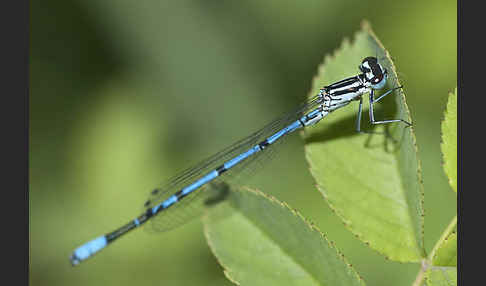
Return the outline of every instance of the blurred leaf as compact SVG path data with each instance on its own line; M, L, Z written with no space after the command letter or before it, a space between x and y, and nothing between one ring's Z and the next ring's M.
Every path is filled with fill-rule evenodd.
M445 113L441 128L442 130L442 142L441 147L443 155L444 165L444 169L449 179L449 183L454 191L457 192L457 87L453 93L449 93L449 99L447 104L447 108Z
M403 123L376 125L373 131L388 134L360 134L355 131L358 103L350 105L331 114L314 127L310 128L303 133L306 141L306 156L319 189L331 207L342 220L348 229L369 246L393 260L404 262L418 262L424 256L423 243L423 196L420 165L417 156L416 140L412 128L406 128ZM315 96L323 86L358 73L357 67L365 56L377 56L380 62L389 72L389 80L383 91L399 86L394 66L388 53L376 37L367 23L364 23L361 31L357 32L353 45L345 40L339 50L332 56L326 56L324 63L319 68L318 74L314 79L309 97ZM374 118L383 119L400 118L411 122L410 116L403 93L394 92L379 102ZM367 114L368 104L364 104L363 112L362 129L366 130Z
M456 267L431 267L426 273L426 285L431 286L453 286L457 285L457 271Z
M213 253L224 267L226 276L235 283L245 285L364 285L363 281L353 268L317 228L305 220L301 215L284 203L279 202L274 198L257 191L237 189L232 191L228 201L214 207L204 219L206 237Z
M444 232L444 233L437 243L430 255L433 266L457 266L457 235L456 231L457 217L454 217L452 221Z

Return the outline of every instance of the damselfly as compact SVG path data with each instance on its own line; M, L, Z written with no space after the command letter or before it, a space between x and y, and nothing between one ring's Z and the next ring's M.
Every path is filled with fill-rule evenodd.
M94 239L75 249L70 259L72 264L76 265L98 252L117 239L131 230L141 226L150 220L154 222L154 229L162 231L168 230L183 224L188 218L182 216L184 208L190 208L206 187L218 181L223 182L228 174L237 173L236 169L241 169L261 154L266 153L269 148L284 137L300 129L315 124L331 112L348 105L352 101L360 100L356 125L356 130L361 133L362 101L362 95L369 93L369 116L371 124L382 124L396 122L402 122L408 125L412 125L403 119L375 120L373 107L376 102L400 87L393 88L375 99L373 91L383 88L387 82L388 72L378 61L377 57L366 57L359 66L361 73L324 87L320 91L317 95L292 112L272 122L253 134L238 142L170 180L164 187L153 190L145 204L143 213L125 225L112 232ZM205 201L206 204L219 200L217 196Z

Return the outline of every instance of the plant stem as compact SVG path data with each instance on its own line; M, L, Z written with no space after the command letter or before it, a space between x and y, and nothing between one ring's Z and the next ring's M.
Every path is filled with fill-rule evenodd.
M421 286L425 277L425 272L428 270L429 266L427 259L422 259L421 266L421 268L418 274L417 275L415 280L412 286Z

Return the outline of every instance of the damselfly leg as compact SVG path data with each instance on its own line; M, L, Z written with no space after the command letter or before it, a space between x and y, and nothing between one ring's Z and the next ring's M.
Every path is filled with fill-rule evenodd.
M392 123L401 121L409 126L412 124L402 119L396 119L376 121L374 117L374 104L383 98L387 95L398 89L404 88L401 86L389 90L376 99L374 99L374 89L370 89L369 103L370 101L369 113L370 123L374 125ZM367 130L361 130L362 105L362 98L360 98L359 103L358 115L356 122L356 131L360 133L377 134L385 134L382 132L375 132Z

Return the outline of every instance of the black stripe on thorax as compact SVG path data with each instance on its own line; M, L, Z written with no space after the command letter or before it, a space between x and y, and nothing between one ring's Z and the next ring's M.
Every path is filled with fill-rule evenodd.
M361 87L349 87L351 88L336 91L330 94L332 97L337 96L354 92L358 92L360 88Z
M325 87L329 90L335 89L339 89L356 83L356 82L360 82L358 78L358 76L354 76L342 80Z

